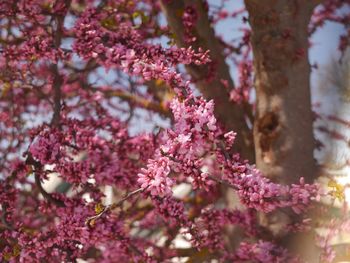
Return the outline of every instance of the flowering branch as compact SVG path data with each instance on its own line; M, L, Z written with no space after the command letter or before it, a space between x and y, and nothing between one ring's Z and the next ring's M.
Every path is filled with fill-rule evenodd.
M254 161L254 153L251 133L245 121L244 114L244 110L241 106L230 102L228 94L230 89L234 89L234 84L229 72L229 69L222 53L222 47L219 42L211 25L206 11L205 2L198 0L187 1L179 0L177 1L161 1L163 9L169 24L175 35L175 39L179 46L183 46L194 45L210 51L210 55L213 62L206 66L199 67L190 64L187 69L199 89L208 100L212 99L216 102L215 112L218 118L223 124L227 130L240 130L241 132L237 135L236 146L244 159ZM193 43L186 43L186 29L183 25L185 18L187 8L193 10L192 16L194 16L193 21L189 24L191 25L190 32L194 35L194 39ZM184 11L184 18L178 14L178 10ZM222 81L227 82L228 91Z

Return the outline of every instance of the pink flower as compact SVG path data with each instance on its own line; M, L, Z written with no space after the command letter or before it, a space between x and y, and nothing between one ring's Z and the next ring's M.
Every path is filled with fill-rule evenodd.
M162 196L167 195L171 195L172 192L171 187L173 184L173 182L168 176L170 172L169 159L166 157L162 157L157 160L151 160L153 159L148 160L147 169L142 168L140 173L138 175L138 182L142 188L146 189L154 196L158 195Z

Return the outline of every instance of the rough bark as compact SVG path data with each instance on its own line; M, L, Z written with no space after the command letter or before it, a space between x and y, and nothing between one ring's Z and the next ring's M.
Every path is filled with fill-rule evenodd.
M251 44L253 48L256 92L257 96L254 130L254 137L257 167L267 176L283 183L292 183L298 181L301 176L308 181L313 181L317 173L316 165L313 155L314 148L313 123L313 116L311 107L310 84L310 65L308 59L308 25L315 4L311 1L293 0L270 0L266 1L254 0L246 0L245 4L249 13L249 21L252 28Z
M251 42L253 50L256 94L256 111L254 127L254 141L257 167L265 175L278 182L288 184L297 182L300 177L304 177L306 181L311 182L318 176L317 167L313 155L315 143L313 133L313 117L311 105L310 82L310 65L308 59L308 26L316 1L290 0L244 0L249 14L249 22L252 29ZM318 262L318 252L315 246L313 232L298 234L293 234L285 232L285 225L298 220L298 216L293 216L277 211L277 212L265 215L261 214L261 224L271 230L279 244L283 245L298 253L309 262Z
M245 120L245 113L243 107L235 104L229 100L229 92L222 83L222 79L228 82L228 86L233 88L234 84L230 74L228 66L222 53L222 48L209 21L208 14L204 1L200 0L177 0L175 1L161 1L163 11L166 16L169 25L175 36L176 45L183 47L191 45L196 48L202 47L205 50L210 50L210 57L212 61L211 66L199 66L191 65L186 68L188 72L196 82L196 86L207 99L213 99L215 103L215 113L218 118L224 125L227 130L232 130L238 133L235 144L235 151L241 153L242 157L254 163L254 149L251 130L249 129ZM196 38L196 42L189 44L185 42L182 15L186 7L192 7L196 10L198 17L196 24L191 32ZM207 77L213 70L212 65L214 68L215 76L209 79Z

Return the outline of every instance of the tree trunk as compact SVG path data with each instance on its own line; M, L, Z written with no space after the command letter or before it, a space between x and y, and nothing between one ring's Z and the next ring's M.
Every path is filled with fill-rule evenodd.
M251 40L254 58L255 84L257 100L256 105L256 113L254 127L254 136L256 159L257 166L262 173L276 181L283 183L290 183L297 182L301 176L310 182L314 180L317 174L316 164L313 155L315 143L313 133L313 116L311 107L310 84L310 67L308 59L308 24L315 5L312 1L294 0L270 0L266 1L254 0L246 0L245 4L249 13L249 21L252 28Z
M313 154L315 144L313 133L313 115L311 106L310 81L310 65L308 59L309 38L308 26L316 1L292 0L244 0L249 14L249 22L252 29L251 42L253 50L256 94L256 111L254 127L254 137L256 160L257 167L264 175L277 182L289 184L298 182L300 177L304 177L307 182L313 182L318 174L316 163ZM318 262L318 252L315 243L313 231L297 234L285 232L285 225L301 219L297 216L292 216L278 211L270 214L261 214L261 224L270 229L278 243L301 255L308 262Z

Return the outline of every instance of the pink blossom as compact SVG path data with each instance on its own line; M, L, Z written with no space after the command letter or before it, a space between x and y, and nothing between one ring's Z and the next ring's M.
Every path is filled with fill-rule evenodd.
M170 195L172 192L171 187L173 183L172 179L168 177L170 170L169 159L165 157L160 157L157 161L150 159L147 164L147 168L142 168L140 173L138 175L138 182L141 186L141 187L145 189L155 196L159 195L161 196L166 195Z

